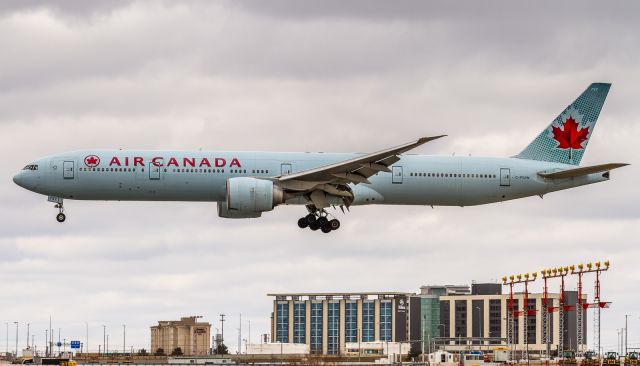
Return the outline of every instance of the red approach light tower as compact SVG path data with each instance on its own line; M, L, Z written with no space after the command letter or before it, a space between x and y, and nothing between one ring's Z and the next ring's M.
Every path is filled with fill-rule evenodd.
M537 273L533 272L531 275L527 273L523 275L519 274L515 276L503 277L503 285L509 285L510 290L509 297L509 303L507 315L507 340L509 351L509 360L512 361L516 353L515 320L517 318L522 314L524 327L523 334L523 342L525 347L522 358L528 360L528 315L535 315L536 310L528 308L528 283L535 281L537 277ZM520 283L524 283L525 287L523 302L522 307L522 311L516 309L514 305L513 292L513 286Z
M572 265L572 274L578 274L578 288L577 311L576 315L580 314L580 318L576 317L577 322L577 343L582 345L583 337L583 312L589 308L594 308L594 324L593 328L594 336L594 347L599 357L601 356L600 343L600 313L602 308L608 308L611 303L609 302L601 301L600 294L600 273L609 269L610 262L605 260L603 268L600 262L595 262L595 269L591 262L586 264L586 270L582 264L578 264L578 271L575 271ZM594 303L582 302L582 275L586 273L591 273L596 272L595 290L594 293Z
M559 326L558 333L559 334L558 341L558 357L562 357L564 353L564 341L565 329L564 314L574 309L574 306L565 304L565 278L569 273L570 267L560 267L556 269L548 270L546 278L554 278L559 277L561 280L559 306L547 306L547 312L550 314L557 311L558 313ZM549 342L550 338L549 325L547 324L547 339ZM545 294L547 289L545 285ZM548 303L548 297L547 299L547 305Z
M559 329L558 352L559 357L562 357L564 340L564 311L569 311L574 307L565 305L564 296L564 278L568 273L570 267L560 267L558 268L542 270L540 271L544 281L544 286L542 304L543 309L542 310L542 343L546 344L546 354L548 361L550 358L550 344L551 338L550 315L557 310L559 314ZM550 302L548 296L548 280L552 278L557 278L561 278L559 306L550 306Z

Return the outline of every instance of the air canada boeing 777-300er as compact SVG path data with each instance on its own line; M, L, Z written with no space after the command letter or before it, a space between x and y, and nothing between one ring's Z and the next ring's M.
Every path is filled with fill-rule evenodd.
M437 156L404 154L416 147L444 136L423 137L409 143L371 153L253 152L201 151L81 150L53 155L33 161L14 176L14 182L24 188L47 196L59 211L56 218L60 222L66 221L62 200L194 201L217 202L218 216L226 218L256 218L282 204L304 204L308 212L298 220L299 227L328 232L340 228L340 222L326 210L330 207L348 209L352 206L369 204L467 206L498 202L537 195L609 180L611 170L628 164L613 163L578 167L610 87L608 83L593 83L526 147L514 157Z

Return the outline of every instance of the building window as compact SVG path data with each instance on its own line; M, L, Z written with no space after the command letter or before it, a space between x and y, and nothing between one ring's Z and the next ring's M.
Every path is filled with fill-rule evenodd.
M357 321L358 317L357 312L357 302L345 302L345 341L348 342L353 343L357 342L358 331L357 330Z
M288 315L289 307L287 302L283 302L281 303L277 303L277 326L276 331L277 329L276 338L277 342L284 343L288 343L289 341L288 327L289 323Z
M375 322L374 301L366 301L362 303L362 342L373 342L375 339Z
M535 313L536 307L536 299L528 299L527 310L534 310L531 315L527 315L527 343L532 344L536 344L536 317Z
M294 336L293 343L306 343L306 307L304 302L295 302L294 305L294 321L293 336Z
M312 354L322 354L323 329L322 308L322 302L311 302L311 336L310 349Z
M340 328L340 313L339 302L329 302L328 305L328 335L327 354L338 354L339 350Z
M463 338L467 337L466 317L467 309L467 300L455 300L455 310L454 321L455 319L454 328L455 332L454 337ZM456 344L462 344L462 341L456 341Z
M380 341L392 341L392 304L390 300L385 301L380 301Z
M489 299L489 337L494 338L501 338L501 321L502 317L501 308L501 299ZM492 340L489 344L500 344L500 341L496 340Z
M442 300L440 303L440 321L439 330L438 334L442 337L450 337L450 300Z

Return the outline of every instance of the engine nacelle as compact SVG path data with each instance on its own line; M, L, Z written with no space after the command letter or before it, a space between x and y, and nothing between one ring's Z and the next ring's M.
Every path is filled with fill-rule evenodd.
M229 210L226 202L218 202L217 205L218 215L219 217L235 219L256 218L261 217L262 212L245 212L234 210Z
M259 217L262 212L268 211L272 210L275 206L284 202L284 193L282 189L269 180L258 179L249 177L228 178L226 190L227 192L226 203L218 203L218 208L219 216L231 218L248 218Z

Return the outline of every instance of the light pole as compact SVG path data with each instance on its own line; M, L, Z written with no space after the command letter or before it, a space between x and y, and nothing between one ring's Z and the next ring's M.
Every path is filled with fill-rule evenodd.
M88 343L89 333L88 322L85 322L86 330L86 335L85 346L86 352L88 355L89 351L89 341Z
M126 324L123 324L123 354L126 353Z
M103 325L103 345L102 349L103 353L106 353L106 325Z
M18 329L19 323L17 321L13 323L16 325L16 339L15 354L16 359L18 355Z
M477 324L478 334L482 334L481 326L480 309L481 311L480 307L477 306L476 305L474 310L478 310L478 320ZM479 349L481 348L479 345Z
M442 338L444 337L445 329L446 325L444 324L439 324L438 326L440 337ZM436 351L435 338L434 340L434 352ZM440 330L440 327L442 327L442 330Z
M628 317L631 315L625 315L625 332L624 336L625 340L624 345L625 346L624 351L625 356L628 352Z
M29 343L30 333L29 335L30 327L30 323L27 323L27 347L25 348L29 349L30 344Z
M622 329L617 329L617 350L620 354L622 353L621 348L621 333Z
M224 324L225 318L224 320L225 314L220 314L221 320L221 338L220 343L223 344L224 344Z
M6 346L5 353L8 354L9 335L9 323L7 322L5 322L6 326Z
M48 357L49 355L49 350L48 333L48 329L45 329L45 345L46 343L45 350L45 356Z
M422 353L422 362L424 365L425 357L424 358L425 351L425 329L426 315L423 315L422 320Z

